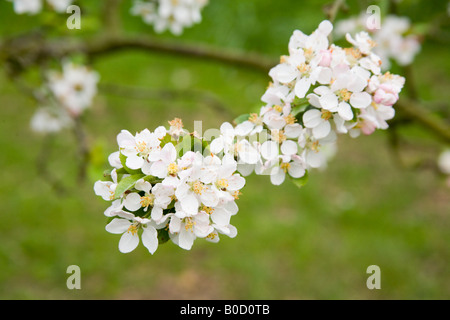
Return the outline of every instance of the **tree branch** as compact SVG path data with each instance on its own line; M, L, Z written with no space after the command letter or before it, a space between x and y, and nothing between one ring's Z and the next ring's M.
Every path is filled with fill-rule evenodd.
M402 112L404 116L415 121L420 124L431 132L437 137L443 141L450 144L450 127L445 123L437 118L432 117L430 114L423 110L417 102L411 99L402 98L396 103L394 107Z

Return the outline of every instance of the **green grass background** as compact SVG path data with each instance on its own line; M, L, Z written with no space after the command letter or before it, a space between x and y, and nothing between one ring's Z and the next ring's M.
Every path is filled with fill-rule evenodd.
M377 132L372 136L355 139L340 136L338 153L326 170L311 172L308 185L301 189L288 182L278 187L271 185L267 176L250 176L238 204L240 211L232 220L239 233L235 239L223 237L217 245L198 239L190 252L169 243L160 246L153 257L142 245L126 256L118 251L119 236L107 233L104 229L106 222L103 212L108 205L93 193L93 184L107 167L106 157L116 149L116 135L122 128L134 132L147 128L152 129L176 117L182 117L187 127L193 127L193 120L203 120L203 128L217 127L235 116L261 106L260 97L264 92L270 77L261 73L193 59L138 52L127 52L108 56L94 62L94 67L101 75L101 84L139 87L144 93L159 89L184 90L202 92L220 102L228 111L220 112L201 99L174 98L158 99L139 99L102 90L84 119L93 151L88 181L82 185L76 184L77 166L76 142L72 132L64 132L57 136L51 149L47 151L49 169L66 184L67 194L56 193L37 172L36 165L44 139L29 129L29 121L37 106L0 73L0 204L0 299L446 299L450 298L450 214L449 191L441 177L428 170L408 170L400 167L391 153L386 132ZM203 23L185 31L179 39L167 33L156 36L188 43L201 43L220 48L254 51L274 58L287 53L287 43L294 28L310 33L324 17L322 7L328 1L210 0L210 5L203 10ZM421 96L427 100L449 101L450 69L448 44L428 41L413 66ZM38 27L47 16L30 17L13 15L10 2L0 1L0 36L4 38ZM399 6L400 13L409 15L418 23L428 23L439 12L445 10L447 1L405 1ZM74 37L91 36L100 25L90 18L100 10L99 2L79 1L84 7L85 30L72 32ZM124 1L122 16L125 29L130 34L154 34L153 29L127 13L131 1ZM68 265L78 265L81 269L81 290L68 290L66 285ZM434 138L418 128L412 127L403 132L413 143L435 145ZM368 290L366 268L374 264L381 267L381 290ZM350 14L356 14L370 3L350 1ZM413 155L433 158L435 154L428 148ZM32 70L28 78L37 80ZM384 8L386 3L375 2Z

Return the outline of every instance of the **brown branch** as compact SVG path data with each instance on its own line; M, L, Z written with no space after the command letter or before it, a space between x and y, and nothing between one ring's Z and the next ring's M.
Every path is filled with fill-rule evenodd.
M439 119L434 117L425 111L421 107L417 102L411 99L402 98L396 103L394 107L398 110L402 112L404 116L410 119L415 121L431 132L437 137L441 139L442 141L450 144L450 127L444 122Z
M203 60L204 61L216 62L236 67L267 73L273 66L277 64L276 60L265 57L255 53L241 52L220 49L220 50L202 45L189 45L176 42L146 37L135 38L127 36L110 35L105 37L96 37L82 41L73 41L63 38L55 40L47 39L39 39L39 45L36 45L36 41L8 41L0 45L0 51L10 59L22 56L25 52L27 57L26 64L22 69L25 69L30 66L39 64L47 60L55 59L59 60L65 57L73 54L82 53L93 59L118 52L128 50L140 50L144 51ZM14 62L21 64L21 61Z
M86 176L87 168L89 161L90 151L87 140L86 134L84 130L82 122L79 116L74 119L74 132L78 145L79 166L78 177L78 182L81 183L85 180Z

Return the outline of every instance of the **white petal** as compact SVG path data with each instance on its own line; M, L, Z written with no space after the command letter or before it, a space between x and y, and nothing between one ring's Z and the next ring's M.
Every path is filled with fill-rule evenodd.
M294 89L295 95L299 98L304 98L310 88L311 84L310 80L307 78L302 78L297 81L297 82Z
M263 143L261 147L261 156L266 159L268 160L272 160L273 159L279 155L279 152L278 143L274 141L267 141Z
M293 177L294 178L299 178L304 176L305 175L305 171L304 167L300 164L295 162L291 162L288 171L289 175Z
M122 236L119 242L119 251L123 253L128 253L132 251L138 246L139 242L139 237L137 233L132 234L131 232L125 232Z
M182 228L179 234L178 239L178 245L182 248L186 250L190 250L196 237L193 232L189 231L190 230L185 230L185 228Z
M364 108L368 107L371 103L372 102L372 98L370 94L366 92L356 92L358 93L353 93L350 99L350 103L353 107L358 108Z
M211 214L211 218L214 223L221 226L225 226L229 225L231 216L228 212L222 209L218 208L216 208Z
M135 155L129 155L126 160L126 166L131 169L134 170L140 169L143 165L144 164L144 160L142 157Z
M107 224L105 228L107 232L115 234L121 234L123 233L130 227L131 223L130 221L124 219L114 218L108 225Z
M228 179L228 185L227 190L234 191L236 191L242 189L245 185L246 180L238 174L236 174L234 175Z
M285 178L285 174L284 170L283 170L278 167L274 167L271 173L270 179L272 184L275 185L280 185L284 182Z
M318 139L325 138L329 134L331 130L331 126L329 122L327 121L322 121L318 126L314 127L312 131L315 138Z
M351 107L348 103L344 102L340 102L338 108L338 113L341 118L348 121L353 119L353 113Z
M198 213L199 202L198 201L194 194L190 194L181 199L179 199L182 208L186 213L190 215L194 215Z
M285 132L286 137L291 138L298 138L302 132L302 128L303 129L301 125L297 123L289 125L286 125L284 130Z
M155 228L151 226L145 226L142 235L142 240L143 244L149 251L152 254L156 251L158 247L158 243L157 232Z
M291 155L296 154L298 150L298 146L297 143L291 140L287 140L286 142L285 140L281 146L281 152L285 155Z
M124 200L123 203L126 209L127 209L130 211L135 211L139 210L142 206L140 202L141 200L141 198L139 194L137 193L131 193L127 195Z
M303 122L306 128L313 128L317 126L322 122L323 122L322 115L321 111L320 111L316 109L312 109L305 112L305 114L303 116Z

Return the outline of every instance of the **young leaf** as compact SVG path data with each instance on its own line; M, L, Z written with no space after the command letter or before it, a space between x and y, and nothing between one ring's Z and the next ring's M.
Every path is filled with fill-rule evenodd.
M291 176L291 181L298 187L300 188L304 186L308 182L308 178L309 176L308 171L305 171L305 175L303 177L299 178L292 178Z
M143 174L136 174L134 175L128 176L122 179L118 184L115 191L114 195L115 199L119 198L122 194L133 187L137 181L146 176Z
M234 119L233 122L237 125L246 121L250 118L250 114L245 114L241 115Z

